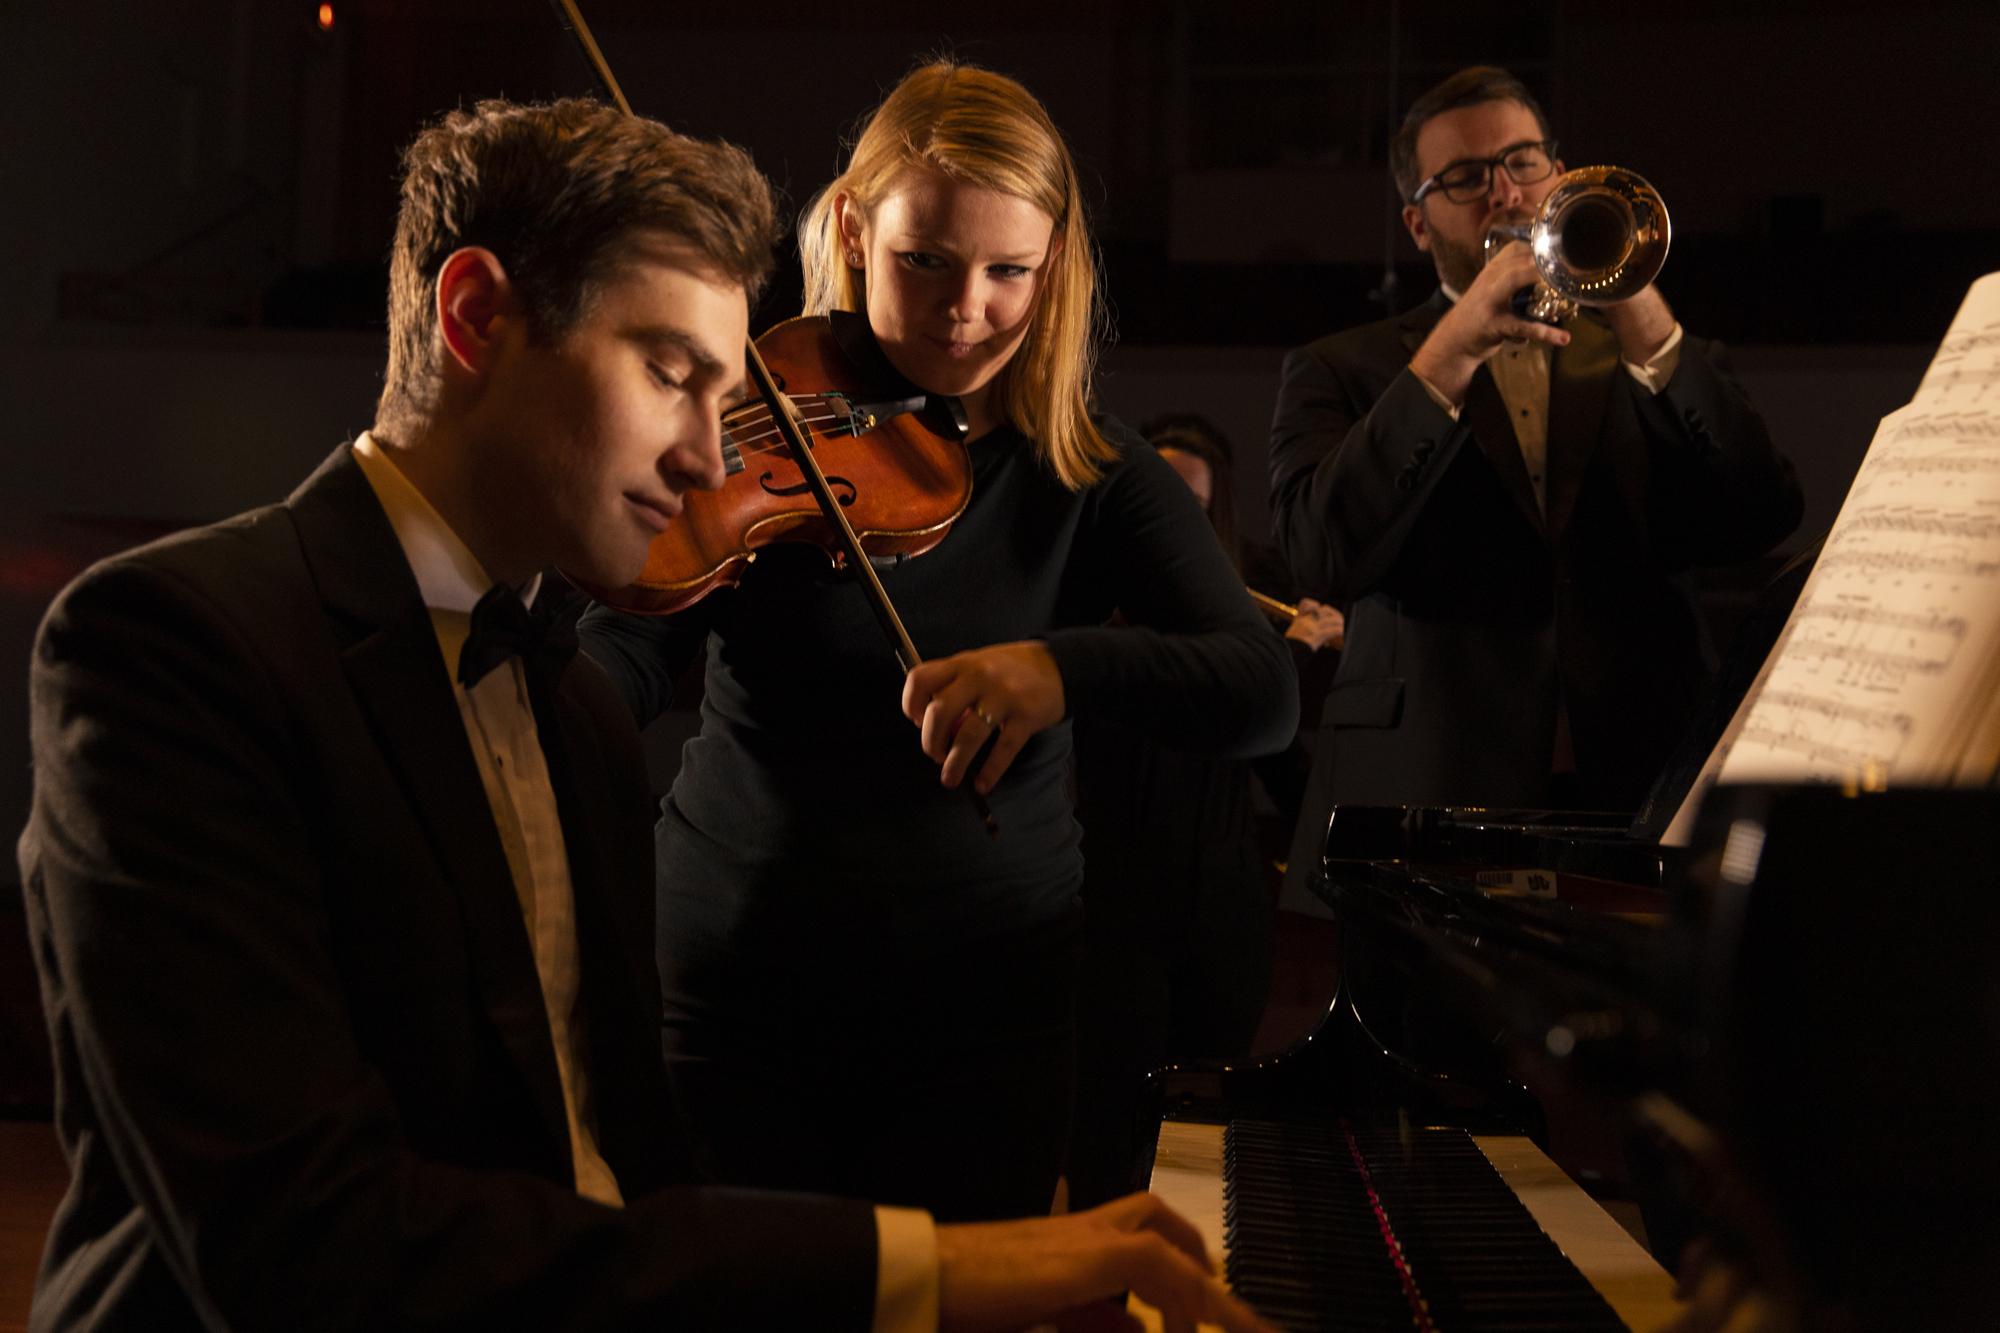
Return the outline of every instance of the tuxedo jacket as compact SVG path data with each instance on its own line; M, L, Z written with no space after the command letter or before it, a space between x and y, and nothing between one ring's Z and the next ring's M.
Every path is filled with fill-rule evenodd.
M385 514L345 445L284 503L155 543L92 568L58 598L38 635L30 682L36 797L20 850L31 936L57 1062L57 1126L73 1178L50 1231L30 1325L35 1329L869 1326L873 1301L876 1223L867 1203L692 1187L674 1130L659 1049L649 792L630 713L595 667L577 656L539 719L570 859L597 1140L629 1203L617 1210L578 1197L549 1027L518 899L427 610Z
M1299 846L1313 866L1326 811L1334 802L1546 806L1559 702L1566 712L1583 799L1602 808L1634 808L1686 729L1714 661L1693 598L1692 568L1753 557L1795 528L1803 506L1796 476L1711 342L1684 337L1675 374L1657 396L1624 371L1611 330L1588 313L1567 324L1572 341L1552 354L1543 512L1493 377L1481 368L1455 422L1407 369L1410 357L1448 308L1442 292L1411 313L1314 342L1286 357L1269 452L1276 535L1303 591L1347 610L1345 654L1322 711Z

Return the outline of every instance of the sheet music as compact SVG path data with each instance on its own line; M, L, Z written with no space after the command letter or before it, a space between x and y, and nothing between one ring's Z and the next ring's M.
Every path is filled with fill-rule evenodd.
M1976 281L1911 403L1884 418L1766 670L1719 750L1722 781L1825 780L1868 786L1988 779L1993 765L1996 668L2000 656L2000 273Z

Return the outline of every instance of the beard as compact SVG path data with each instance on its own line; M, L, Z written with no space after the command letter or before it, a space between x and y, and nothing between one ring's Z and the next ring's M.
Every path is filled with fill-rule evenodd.
M1477 277L1484 264L1483 252L1462 245L1433 232L1431 248L1434 264L1442 282L1462 295Z
M1465 292L1484 267L1485 257L1483 242L1486 232L1501 224L1522 225L1531 222L1534 216L1533 211L1517 208L1497 212L1489 218L1486 231L1480 233L1480 245L1466 245L1435 230L1430 233L1431 249L1435 267L1442 281L1460 293Z

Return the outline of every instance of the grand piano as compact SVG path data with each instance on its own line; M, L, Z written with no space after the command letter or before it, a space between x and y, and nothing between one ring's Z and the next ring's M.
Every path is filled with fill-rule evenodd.
M2000 873L1992 853L2000 795L1989 791L1850 792L1828 787L1740 787L1711 792L1689 846L1670 850L1624 826L1482 811L1343 809L1332 819L1319 889L1340 922L1341 987L1317 1032L1276 1057L1237 1065L1174 1066L1151 1079L1152 1150L1133 1172L1203 1225L1235 1291L1284 1328L1661 1328L1684 1316L1666 1271L1692 1242L1746 1291L1760 1328L1987 1327L1986 1285L2000 1259ZM1550 1151L1599 1190L1638 1201L1651 1254L1573 1183Z

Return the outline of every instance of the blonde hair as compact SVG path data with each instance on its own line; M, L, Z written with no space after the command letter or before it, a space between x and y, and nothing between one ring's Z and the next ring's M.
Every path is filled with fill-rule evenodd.
M1054 219L1057 241L1047 262L1039 303L1024 341L993 382L993 399L1005 419L1033 441L1039 456L1066 488L1079 491L1097 481L1118 452L1089 419L1097 349L1108 333L1098 288L1095 250L1087 226L1074 162L1061 135L1038 100L1018 81L978 67L941 61L920 66L904 78L873 113L854 144L845 170L809 203L799 229L807 314L865 310L864 275L846 265L834 200L843 193L867 216L910 167L929 168L959 181L1027 200Z

